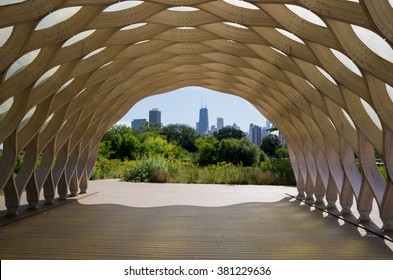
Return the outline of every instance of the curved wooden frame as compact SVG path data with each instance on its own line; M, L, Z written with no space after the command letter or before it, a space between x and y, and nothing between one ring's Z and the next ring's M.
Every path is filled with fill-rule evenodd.
M372 51L358 38L351 25L357 25L375 32L391 46L393 41L393 9L388 0L362 0L358 3L342 0L292 0L282 1L250 0L258 9L252 10L232 5L223 1L195 0L168 1L150 0L136 7L114 12L103 11L118 0L62 0L50 1L40 0L0 6L0 28L13 27L12 33L0 49L0 105L13 97L12 106L0 117L0 140L4 149L0 162L0 189L4 191L8 215L16 215L20 204L20 194L26 190L29 207L36 210L40 191L44 193L46 203L52 203L57 191L59 198L86 192L89 177L96 158L99 141L105 131L118 121L135 103L145 97L192 85L237 95L249 101L283 133L287 141L300 196L335 208L338 199L344 213L349 212L355 198L362 221L369 219L373 198L377 202L384 230L393 230L393 103L388 91L393 85L393 64ZM38 23L51 12L72 6L83 6L74 16L49 28L34 30ZM37 49L41 52L31 63L7 79L6 74L12 64L25 54ZM291 11L285 4L297 5L313 12L325 23L326 27L311 23ZM332 49L339 51L353 61L360 70L361 76L352 72L333 54ZM63 48L63 43L73 36L86 30L95 30L89 37ZM383 156L387 173L386 179L381 176L375 162L374 149ZM13 167L21 151L25 151L25 161L17 175L13 174ZM377 127L363 105L366 101L378 116L381 127ZM192 6L199 9L193 12L167 10L176 5ZM35 86L36 81L50 69L57 66L57 71L40 84ZM278 29L290 31L304 42L295 41L281 34ZM22 124L23 117L34 107L34 114ZM121 29L135 23L148 23L133 29ZM86 58L88 54L100 48L105 48L96 55ZM330 80L318 69L324 69L336 82ZM247 28L239 28L224 22L239 23ZM42 156L41 164L37 169L36 162Z

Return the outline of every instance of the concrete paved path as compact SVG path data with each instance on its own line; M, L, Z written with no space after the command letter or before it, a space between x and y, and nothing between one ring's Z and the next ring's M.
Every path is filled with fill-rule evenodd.
M295 187L263 186L191 185L175 184L138 184L118 182L117 180L90 181L89 194L58 207L47 209L29 217L13 222L1 215L0 222L0 259L283 259L393 259L393 242L383 238L294 199L285 194L296 195L297 191Z

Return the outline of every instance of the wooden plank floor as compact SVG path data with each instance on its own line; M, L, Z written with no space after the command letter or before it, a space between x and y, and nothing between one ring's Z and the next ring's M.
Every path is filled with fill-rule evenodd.
M106 180L91 183L89 191L94 194L55 208L46 210L30 217L0 227L0 259L7 259L282 259L393 259L393 243L291 198L284 193L296 194L296 189L285 187L253 186L183 185L165 185L120 183L113 180Z

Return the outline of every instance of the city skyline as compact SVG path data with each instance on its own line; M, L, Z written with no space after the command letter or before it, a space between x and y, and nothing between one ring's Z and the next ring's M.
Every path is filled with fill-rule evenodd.
M250 123L254 123L262 126L266 123L266 119L251 103L240 97L211 90L199 87L186 87L174 91L163 94L153 96L143 99L134 105L122 119L118 121L118 124L125 124L130 125L133 119L139 119L148 118L149 112L152 108L158 108L161 112L161 121L164 126L170 124L185 124L195 129L195 125L199 120L199 111L201 108L201 98L206 101L204 106L207 106L209 111L209 123L215 124L217 118L224 118L224 126L236 124L243 132L248 132Z

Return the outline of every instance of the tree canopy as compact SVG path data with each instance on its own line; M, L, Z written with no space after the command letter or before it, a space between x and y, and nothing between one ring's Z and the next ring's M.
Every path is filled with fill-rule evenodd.
M215 132L214 132L213 136L219 141L226 139L232 138L236 139L240 139L244 137L245 136L244 132L238 129L231 127L225 127Z
M136 159L137 155L137 151L140 145L140 142L135 135L131 128L125 125L115 125L108 130L105 134L100 144L99 154L109 159L119 159L123 160L128 159Z
M199 136L195 129L194 129L187 125L183 124L170 124L162 128L161 134L164 135L169 143L174 143L172 142L179 144L181 147L190 152L195 152L197 149L194 143L195 141Z
M260 154L261 152L258 146L254 144L244 137L240 139L231 138L229 139L225 139L221 141L218 156L219 161L230 162L236 165L252 166L258 163L260 159Z
M215 164L219 162L223 162L232 163L236 165L252 166L258 163L260 159L260 154L261 152L258 146L257 146L244 137L240 139L230 138L219 141L213 137L209 137L205 138L198 138L195 143L198 149L198 155L197 160L199 165L203 166L211 164Z
M270 134L262 139L261 149L270 157L274 156L275 155L275 151L281 146L281 143L277 135L271 134Z

